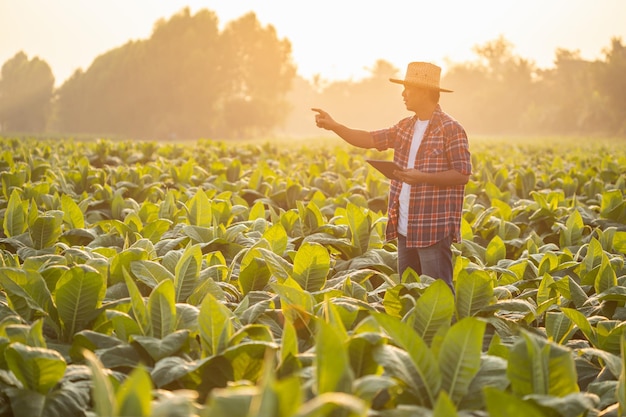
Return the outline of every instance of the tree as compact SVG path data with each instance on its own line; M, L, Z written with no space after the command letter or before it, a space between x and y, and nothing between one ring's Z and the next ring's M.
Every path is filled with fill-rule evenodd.
M167 21L162 19L156 23L151 39L129 42L96 58L86 72L77 72L59 90L59 126L64 131L116 134L151 139L196 138L212 134L217 113L216 101L226 92L221 71L221 51L217 17L213 12L202 10L192 17L188 9L184 9Z
M601 108L599 101L600 97L596 96L594 102L594 67L593 63L581 59L579 51L571 51L564 49L557 49L555 56L555 67L550 70L543 71L541 75L541 90L540 88L541 113L537 118L537 122L542 130L564 134L581 132L588 133L597 127L592 126L598 112Z
M214 12L207 10L201 10L192 16L187 8L167 21L163 20L157 23L152 36L146 43L146 57L142 65L143 91L147 108L145 126L149 127L148 136L162 138L195 138L212 136L216 132L220 115L219 102L224 95L228 94L223 65L223 49L218 26L218 19Z
M255 14L251 12L228 24L223 33L224 69L225 75L230 84L229 93L222 102L222 109L224 113L222 134L233 136L263 135L267 133L277 126L285 122L289 107L286 98L296 74L296 68L291 59L291 44L287 39L279 40L273 25L262 27Z
M135 128L136 124L144 122L140 116L142 112L142 99L140 70L141 52L144 47L142 42L130 42L123 46L110 51L96 58L87 71L77 70L60 88L57 93L56 106L56 130L78 133L115 134L134 135L139 133Z
M606 62L601 68L598 75L598 84L601 94L607 98L607 118L606 123L610 130L619 134L626 134L626 76L626 45L622 44L622 38L613 38L611 41L611 47L605 50Z
M458 93L453 97L442 94L442 102L451 113L458 116L465 114L467 119L461 120L465 126L477 129L482 132L497 133L529 131L526 113L535 100L535 85L534 78L536 70L532 62L513 54L513 45L502 36L498 38L473 48L479 59L474 62L451 65L441 83Z
M24 52L19 52L2 66L0 80L0 131L42 132L45 128L54 86L54 77L48 63L36 57L30 60Z
M288 41L278 39L273 27L262 28L253 13L229 24L222 34L218 28L218 20L214 12L202 10L193 16L187 7L170 19L157 22L150 39L132 42L99 56L85 72L78 72L59 89L58 117L61 130L77 132L106 133L152 139L188 139L260 134L267 132L283 120L287 111L287 104L284 98L295 75L295 68L291 62L291 47Z

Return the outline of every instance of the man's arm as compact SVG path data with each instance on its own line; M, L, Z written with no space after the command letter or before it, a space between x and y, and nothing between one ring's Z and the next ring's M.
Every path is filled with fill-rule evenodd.
M317 113L315 116L316 125L321 128L332 131L348 143L354 146L362 148L374 148L375 146L373 137L368 131L350 128L335 121L328 113L321 109L317 108L310 109Z
M463 174L455 170L451 170L433 173L422 172L416 169L406 169L408 170L394 171L394 173L399 180L408 184L420 184L424 183L444 187L449 186L464 185L469 181L470 175Z
M431 173L420 171L416 169L408 169L396 173L397 177L402 181L409 184L429 184L441 187L464 185L469 181L471 174L471 161L467 138L465 131L459 124L448 126L448 129L453 129L447 134L451 137L447 142L446 151L448 160L452 162L449 165L450 169L445 171Z

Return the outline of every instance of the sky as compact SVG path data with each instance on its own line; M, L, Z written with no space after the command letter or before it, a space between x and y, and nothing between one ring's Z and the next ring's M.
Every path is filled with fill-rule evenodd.
M78 68L86 70L96 57L129 41L150 38L156 20L167 19L187 6L194 15L200 8L215 11L222 27L252 10L263 25L273 25L279 38L287 38L291 42L293 59L301 76L310 79L316 75L326 80L354 80L364 77L379 58L391 63L403 73L410 61L429 61L439 65L445 70L449 62L456 63L477 60L473 48L502 36L512 44L514 55L531 60L540 68L552 67L556 50L560 48L579 52L583 59L604 59L603 50L610 47L612 37L619 37L626 43L626 0L385 0L129 0L0 0L0 66L21 50L31 59L36 56L46 61L52 69L57 85L62 84Z

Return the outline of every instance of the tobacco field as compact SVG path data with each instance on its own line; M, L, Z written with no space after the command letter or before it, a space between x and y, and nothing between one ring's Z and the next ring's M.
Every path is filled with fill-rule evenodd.
M220 142L205 140L189 143L96 140L0 138L0 417L48 416L355 417L463 416L560 417L626 415L626 142L588 139L470 139L473 173L466 189L462 226L463 241L454 244L456 296L440 281L411 272L397 276L395 242L384 242L388 181L364 162L366 158L390 158L392 154L348 148L337 141Z

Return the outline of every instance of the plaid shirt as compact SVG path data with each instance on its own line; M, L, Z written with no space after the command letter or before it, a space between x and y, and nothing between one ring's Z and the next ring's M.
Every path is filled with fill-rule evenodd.
M451 235L456 243L460 240L460 224L464 194L464 185L442 187L429 184L411 185L408 221L407 247L427 247ZM437 104L417 153L414 168L423 172L432 173L453 169L465 175L471 175L471 161L467 136L462 126L454 119L442 111ZM394 147L394 162L402 167L407 167L410 148L417 116L405 118L390 128L370 132L373 136L376 148L380 151ZM390 186L386 239L391 240L398 237L399 198L402 182L392 179Z

